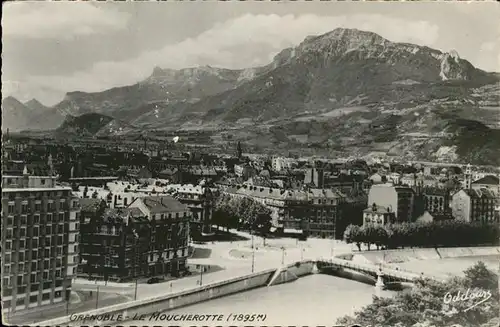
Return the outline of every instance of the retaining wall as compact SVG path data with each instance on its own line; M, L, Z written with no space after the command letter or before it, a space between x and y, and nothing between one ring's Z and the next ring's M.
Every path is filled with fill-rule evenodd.
M305 262L301 262L300 264L295 264L286 266L279 274L276 278L269 286L277 285L280 284L294 281L298 279L299 277L307 275L312 274L314 265L314 262L310 261Z
M469 247L467 248L440 248L436 249L432 248L407 249L376 251L367 251L356 253L353 256L351 260L355 262L366 263L399 263L417 260L428 260L469 256L499 255L500 259L500 247Z
M93 310L38 323L38 325L50 326L57 325L82 325L82 320L75 321L78 315L101 315L105 314L118 316L121 315L123 321L133 318L135 314L139 315L165 311L236 293L249 290L267 285L270 281L277 269L270 269L264 271L219 282L209 284L173 294L166 294L151 298L109 306ZM313 269L314 261L305 261L298 264L289 265L282 271L273 285L294 281L300 276L311 274ZM105 321L91 320L92 325L110 325L109 321Z

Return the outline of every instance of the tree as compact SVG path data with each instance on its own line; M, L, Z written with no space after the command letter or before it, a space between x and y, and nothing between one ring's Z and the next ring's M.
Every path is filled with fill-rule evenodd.
M362 236L360 232L360 226L350 224L352 225L348 225L344 233L344 239L348 244L353 243L355 243L358 248L359 251L361 251L361 244Z
M444 326L485 327L498 326L498 284L492 282L492 277L495 273L485 268L484 264L479 263L465 271L465 277L454 277L444 282L440 282L428 279L417 279L413 288L399 292L394 297L388 298L374 297L373 303L365 307L351 316L346 316L338 320L339 324L383 327L387 326L416 327ZM497 294L486 302L469 310L478 300L473 298L460 301L452 302L443 301L443 297L447 294L451 296L457 295L459 291L463 294L467 291L478 277L484 281L479 285L475 284L475 288L493 294Z
M264 247L267 234L269 233L272 226L272 219L270 214L270 210L266 210L268 211L263 211L257 214L257 217L254 224L253 229L254 230L259 232L263 237Z

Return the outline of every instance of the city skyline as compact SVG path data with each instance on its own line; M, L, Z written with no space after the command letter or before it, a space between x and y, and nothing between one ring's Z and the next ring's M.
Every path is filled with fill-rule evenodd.
M272 3L206 3L188 3L129 3L125 4L107 3L11 3L4 6L3 67L3 96L13 95L23 101L35 98L49 106L61 101L66 92L76 91L93 92L135 83L150 75L154 67L177 69L205 65L228 68L246 68L268 64L277 53L285 48L298 45L306 36L322 34L338 27L353 28L374 32L391 41L414 43L447 52L454 50L477 67L489 71L500 71L500 28L495 24L499 11L495 3L392 3L388 4L362 3ZM46 14L49 10L52 18L47 21ZM195 17L197 24L189 24ZM446 19L441 18L446 12Z

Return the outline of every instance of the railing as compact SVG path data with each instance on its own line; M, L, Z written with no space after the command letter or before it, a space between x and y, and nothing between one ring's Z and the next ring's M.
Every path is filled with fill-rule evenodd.
M359 271L372 273L376 274L380 271L384 275L409 281L412 281L419 278L424 277L424 273L418 274L410 271L397 269L390 267L384 266L384 269L380 266L369 264L355 263L345 260L334 258L332 259L321 259L317 261L337 266L339 266ZM430 278L438 280L435 276ZM426 277L430 276L425 276Z

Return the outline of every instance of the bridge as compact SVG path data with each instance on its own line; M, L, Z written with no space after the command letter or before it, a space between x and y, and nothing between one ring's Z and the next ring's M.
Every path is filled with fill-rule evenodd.
M326 269L332 269L336 270L343 269L347 269L365 274L371 276L376 277L376 287L384 287L387 283L398 282L406 282L413 283L416 279L423 278L427 278L442 281L434 276L427 276L423 274L419 274L401 269L397 268L373 264L361 263L355 263L351 261L338 258L321 258L316 261L316 264L319 271L322 271Z

